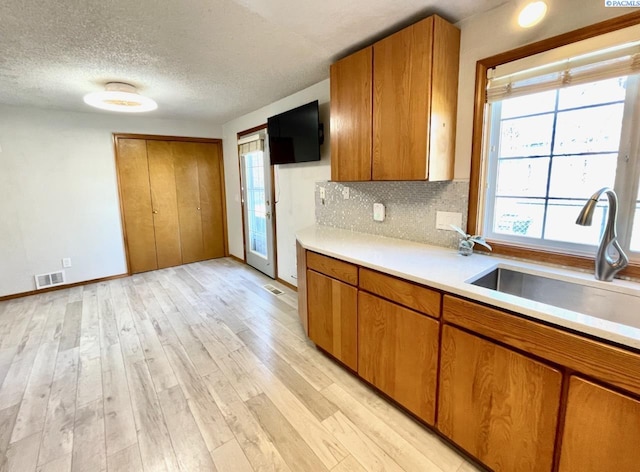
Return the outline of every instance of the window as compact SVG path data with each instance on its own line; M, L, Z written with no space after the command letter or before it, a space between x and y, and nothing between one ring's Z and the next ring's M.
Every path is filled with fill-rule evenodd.
M486 59L478 62L477 97L476 111L469 214L469 232L482 233L492 242L497 253L590 267L606 221L608 207L605 197L601 200L591 227L575 225L578 214L590 196L603 187L614 188L619 197L618 220L618 240L632 260L631 276L640 276L640 132L640 42L632 43L619 38L638 38L638 34L628 35L617 30L617 44L603 42L599 49L585 50L583 44L571 42L568 34ZM630 26L622 21L616 25L606 26L607 21L594 26L592 30L604 33ZM585 29L576 31L574 37L601 40ZM572 55L563 57L556 46L567 46ZM540 57L553 60L540 63Z
M590 196L602 187L614 187L621 201L626 197L637 199L637 182L616 175L629 172L637 174L637 158L630 159L628 145L633 137L625 135L639 126L627 126L623 134L623 123L632 122L639 82L637 76L624 76L494 101L490 106L490 128L488 144L488 178L484 235L493 240L516 241L535 246L548 247L576 252L592 252L591 246L597 246L606 222L607 203L600 204L592 227L575 226L575 219ZM626 215L624 205L619 213L620 241L638 242L640 229L633 233L633 225L625 225L625 221L633 221L638 208L637 202L632 214Z

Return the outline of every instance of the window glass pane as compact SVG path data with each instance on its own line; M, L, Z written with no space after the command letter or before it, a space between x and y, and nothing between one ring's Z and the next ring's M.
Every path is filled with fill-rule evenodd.
M556 133L554 149L554 154L573 154L591 152L614 152L618 150L619 145L624 104L616 104L562 112L557 115Z
M574 156L561 156L553 158L552 171L550 182L549 196L557 198L586 198L602 187L614 187L617 161L617 154L600 154L598 155Z
M575 222L587 199L579 201L573 200L550 200L548 205L545 232L545 239L583 244L596 245L599 243L600 234L604 229L606 222L606 204L604 203L598 205L593 216L593 222L591 226L579 226Z
M502 198L496 198L494 213L493 232L502 234L540 238L542 233L542 223L544 215L544 199L532 199Z
M589 105L619 101L624 101L626 92L626 87L627 77L620 77L601 81L568 87L560 89L558 107L561 110L571 108L583 107Z
M501 196L527 196L544 197L546 193L547 180L549 165L549 158L525 158L523 159L500 159L498 166L498 182L496 191L496 195Z
M502 110L501 112L502 118L509 118L527 115L536 114L553 111L555 107L556 90L544 92L508 99L502 101Z
M501 123L500 144L500 157L523 157L537 155L548 155L550 151L551 143L553 120L553 114L542 115L523 118L504 120Z

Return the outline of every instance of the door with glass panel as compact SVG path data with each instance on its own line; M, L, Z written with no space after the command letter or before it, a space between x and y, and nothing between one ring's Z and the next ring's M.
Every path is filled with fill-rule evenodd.
M247 263L272 278L276 277L276 271L274 241L275 231L273 213L272 188L272 176L268 151L266 144L266 132L263 130L249 136L241 137L238 142L239 148L242 188L242 202L244 226L245 250L245 259Z

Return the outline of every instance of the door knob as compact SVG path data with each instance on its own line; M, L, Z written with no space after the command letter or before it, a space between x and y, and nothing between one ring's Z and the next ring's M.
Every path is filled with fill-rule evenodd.
M202 208L198 207L197 206L197 210L200 210Z
M153 214L157 214L159 212L157 210L153 210L152 212Z

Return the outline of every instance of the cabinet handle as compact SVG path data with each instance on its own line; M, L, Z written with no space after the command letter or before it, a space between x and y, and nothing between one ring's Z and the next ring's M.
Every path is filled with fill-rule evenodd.
M201 208L199 207L197 207L198 212Z
M157 214L159 212L157 210L153 210L152 212L153 214Z

